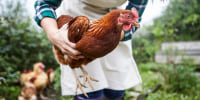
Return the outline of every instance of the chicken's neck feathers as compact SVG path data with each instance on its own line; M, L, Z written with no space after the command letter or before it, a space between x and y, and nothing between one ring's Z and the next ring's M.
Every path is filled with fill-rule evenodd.
M113 33L114 34L118 34L118 31L122 29L122 27L117 24L118 22L117 23L117 18L118 18L116 14L116 16L112 15L110 16L103 17L97 20L93 20L91 24L90 23L90 28L88 30L89 33L93 33L92 36L99 37L97 36L101 37L108 33L109 32ZM110 32L112 31L117 31L115 32Z

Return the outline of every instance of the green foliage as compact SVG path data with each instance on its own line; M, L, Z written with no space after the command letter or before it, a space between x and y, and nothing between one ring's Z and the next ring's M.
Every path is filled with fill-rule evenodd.
M15 85L11 86L5 85L7 86L0 86L0 91L1 89L0 95L0 99L2 97L6 99L7 100L17 100L18 95L19 96L21 88L19 87L21 86L13 86Z
M198 79L194 72L194 66L190 66L190 64L177 65L167 64L161 64L149 62L150 63L143 63L138 65L139 67L140 73L142 77L143 81L142 85L144 90L145 91L150 88L152 88L156 86L156 84L160 83L163 84L161 89L160 89L155 93L150 94L147 98L147 100L199 100L200 98L200 94L199 96L200 91L198 91L200 88L200 84L199 86L200 81L199 77Z
M162 16L155 19L153 25L146 28L146 34L142 33L145 35L133 38L133 54L135 59L138 64L139 70L143 80L143 85L144 91L155 86L157 84L162 82L163 86L158 92L150 94L146 100L199 100L200 98L199 93L200 95L200 79L196 75L194 70L198 67L193 64L194 59L183 59L184 64L178 65L170 64L162 64L152 63L153 61L155 52L158 51L162 42L179 41L200 40L200 12L199 8L200 2L197 0L171 0L169 5L165 11L164 11ZM171 49L170 51L164 51L168 55L175 55L177 54L181 55L185 55L179 52L175 52L171 53Z
M160 70L159 70L164 77L165 79L165 85L166 83L165 87L167 91L171 92L175 92L188 94L191 92L187 90L195 90L200 87L198 87L199 82L200 82L198 78L194 72L194 68L193 68L189 66L179 65L175 65L171 64L167 66L160 67Z
M200 34L198 34L200 31L200 12L199 7L200 3L196 0L171 0L171 4L163 14L165 14L155 20L153 25L148 28L150 34L138 37L133 39L132 43L133 49L133 54L135 59L138 64L139 69L143 80L144 91L150 88L155 87L158 83L162 83L165 85L157 92L149 95L148 100L200 100L200 95L199 97L200 91L199 80L194 73L194 68L191 60L185 60L185 63L181 65L166 64L159 64L153 63L154 57L155 52L159 50L160 44L164 41L196 40L200 40ZM25 0L17 0L17 3L13 2L13 0L2 0L5 2L0 2L0 45L0 98L6 98L6 100L15 100L20 93L19 79L20 71L24 69L32 69L32 65L36 62L41 61L47 66L46 70L50 67L55 69L56 77L54 83L50 92L57 96L53 96L51 97L58 98L61 100L73 100L73 97L69 97L61 96L60 77L60 69L57 64L54 58L51 48L51 44L46 37L44 32L39 31L33 26L31 21L26 12L23 7ZM125 91L127 92L126 100L130 96L129 91ZM190 64L186 63L189 62Z
M145 36L140 36L132 39L132 45L133 51L133 55L136 61L136 62L140 63L141 62L145 62L154 61L154 56L155 52L159 50L158 47L159 49L159 45L156 43L153 44L154 40L154 37L151 35L143 35Z
M164 11L162 16L157 18L154 20L154 24L151 26L145 27L146 32L147 31L145 35L142 35L133 39L132 45L133 47L133 54L135 59L137 63L153 61L155 52L158 51L162 42L177 41L200 40L200 14L200 10L198 10L200 3L196 0L171 0L169 5L165 11ZM140 31L139 34L143 34Z
M163 91L159 91L153 94L150 94L146 100L199 100L200 98L200 96L198 95L188 95L176 93L174 92L175 93L170 93ZM197 91L195 91L195 93L200 93Z
M150 30L154 36L158 39L162 39L164 41L174 41L193 40L199 40L200 38L200 34L198 34L200 31L200 11L198 10L200 6L200 2L197 1L199 0L171 0L171 1L166 11L164 11L162 16L154 20L154 26L153 24L150 28Z
M18 70L20 71L24 69L32 69L32 65L36 62L42 61L47 67L54 67L54 68L58 66L55 61L54 58L52 51L51 43L50 43L45 35L45 33L41 33L37 31L37 29L33 27L30 19L28 16L24 16L22 8L23 2L12 3L10 0L6 1L8 2L7 6L3 6L4 8L0 11L4 13L5 14L1 16L5 19L4 20L2 24L0 24L0 35L1 33L0 42L0 65L1 67L0 72L6 72L8 75L8 72L14 72ZM12 8L7 8L7 7L11 7ZM8 9L5 11L3 10ZM10 13L5 13L8 12Z
M60 79L61 71L59 66L55 71L54 71L56 76L54 80L54 86L57 92L59 92L61 88L60 86L61 82Z
M33 68L33 64L37 62L42 62L46 65L46 69L50 68L54 68L55 69L58 65L54 58L54 56L52 50L52 46L50 42L48 40L44 32L38 31L38 29L33 26L32 23L31 19L27 16L27 13L23 7L25 7L25 0L18 0L14 2L12 1L14 0L4 0L0 2L0 8L1 6L0 13L1 20L0 27L0 80L0 97L4 97L8 100L15 100L20 93L20 88L19 79L20 71L24 70L25 69L31 69Z
M162 64L152 63L153 62L149 62L147 63L143 63L138 65L141 76L143 80L143 81L142 85L144 90L148 90L147 89L155 87L156 85L160 83L163 84L164 82L164 78L158 71L159 66L162 66Z

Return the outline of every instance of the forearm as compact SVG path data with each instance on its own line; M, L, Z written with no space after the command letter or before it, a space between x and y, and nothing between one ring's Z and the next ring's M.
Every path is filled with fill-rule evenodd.
M54 18L46 17L42 19L40 25L41 23L41 25L48 37L51 42L53 42L54 35L55 37L56 35L55 34L57 33L58 29L56 20Z
M84 57L82 56L81 56L79 51L75 50L75 43L70 42L67 36L68 31L66 27L68 26L64 25L59 30L58 28L56 18L57 18L56 15L55 10L60 4L62 0L37 0L35 3L35 8L36 12L35 15L35 19L36 23L42 27L47 35L48 39L52 42L52 44L59 48L63 54L65 54L69 56L73 59L79 59Z
M34 7L35 7L35 14L34 18L36 22L40 27L41 25L41 20L46 17L54 18L55 19L57 18L55 10L56 10L56 8L60 6L62 0L36 0Z
M66 54L72 58L75 59L83 58L83 56L79 56L80 54L81 53L73 48L75 48L75 44L69 41L67 37L67 31L68 33L67 27L68 26L64 25L59 29L58 28L56 20L53 18L48 17L44 17L41 21L40 25L41 25L47 35L49 39L52 43L54 45L58 47L62 52L62 53Z

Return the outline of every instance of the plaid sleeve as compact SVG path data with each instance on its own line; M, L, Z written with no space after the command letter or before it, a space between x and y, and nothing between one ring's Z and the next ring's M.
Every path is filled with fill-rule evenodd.
M56 8L59 7L62 1L63 0L37 0L35 3L34 8L35 6L35 14L34 18L37 24L40 26L40 21L45 17L49 17L54 18L56 19L57 17L55 11Z
M148 2L148 0L128 0L128 6L127 4L126 9L131 10L132 7L135 7L137 10L139 14L139 22L141 22L141 19L143 18L141 18L144 11ZM130 40L132 38L132 34L138 29L135 27L134 27L129 31L123 31L125 32L125 36L123 40L122 41Z

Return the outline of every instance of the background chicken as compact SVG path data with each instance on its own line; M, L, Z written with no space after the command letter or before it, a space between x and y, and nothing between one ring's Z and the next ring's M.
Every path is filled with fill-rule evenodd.
M25 70L24 69L21 73L20 78L20 84L23 85L26 83L24 82L28 82L33 76L34 78L35 73L34 75L35 69L34 72L30 70L29 71Z
M44 64L40 63L36 63L35 65L34 63L34 68L38 69L37 70L35 73L35 76L32 78L36 78L34 82L33 83L35 86L37 90L37 93L41 95L39 96L43 99L47 99L43 94L43 92L46 87L48 83L48 77L46 73L44 72L44 68L45 68Z
M48 77L48 84L47 82L48 86L53 82L53 81L56 75L55 74L53 69L51 68L47 70L46 73Z
M34 82L36 78L33 78L31 79L27 82L25 82L23 88L21 90L21 96L18 97L18 100L37 100L37 94L35 85L32 83Z
M81 16L76 17L74 18L67 15L63 15L59 17L57 21L58 25L59 29L60 28L65 24L65 26L67 22L68 33L68 37L71 42L76 43L76 49L81 52L83 56L85 56L86 57L78 60L72 59L70 56L66 57L55 45L54 48L54 53L58 62L62 64L67 65L67 64L72 68L77 81L77 85L76 92L79 87L83 93L87 96L87 94L83 91L82 86L84 86L86 81L88 82L92 89L93 87L90 80L97 81L89 76L82 66L87 64L96 58L105 56L107 54L113 50L118 44L119 43L122 30L123 29L126 31L130 30L133 26L135 26L139 27L138 20L138 15L137 10L133 8L130 12L130 10L116 10L111 12L107 14L101 18L90 23L90 21L87 17ZM74 68L80 68L84 72L83 73L82 77L84 77L84 84L81 84L77 76Z
M55 75L53 71L53 69L46 70L48 71L46 72L44 71L45 65L43 63L39 62L40 63L35 63L33 67L34 67L34 70L31 72L27 72L26 70L22 72L22 74L20 76L20 81L21 85L26 85L24 84L30 80L35 80L33 81L32 82L35 87L37 91L37 94L41 95L40 96L40 98L44 99L48 99L47 97L43 96L43 92L46 87L52 82L55 77Z

